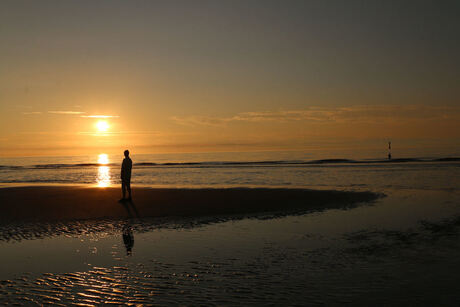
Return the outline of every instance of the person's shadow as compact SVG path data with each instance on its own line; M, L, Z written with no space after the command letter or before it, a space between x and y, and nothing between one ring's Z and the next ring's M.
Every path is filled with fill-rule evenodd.
M133 201L131 200L120 200L119 203L121 203L125 209L127 213L129 218L134 218L132 217L140 218L139 212L138 211Z

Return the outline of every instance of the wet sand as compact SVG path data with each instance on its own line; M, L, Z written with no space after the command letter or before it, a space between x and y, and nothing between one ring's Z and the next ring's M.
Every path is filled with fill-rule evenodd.
M0 189L0 222L35 221L46 221L82 219L141 217L184 216L193 216L223 214L234 214L294 210L319 210L352 206L360 202L367 202L377 199L380 195L370 192L327 191L323 190L250 188L206 189L143 188L134 188L133 193L133 202L120 202L121 193L120 189L115 187L103 188L72 186L37 186L33 187L9 187Z
M2 265L0 269L0 305L14 304L35 305L47 304L62 305L78 304L83 306L151 304L156 305L265 305L294 306L305 305L334 306L347 304L355 306L414 306L457 306L459 299L457 277L460 266L460 224L459 193L450 191L405 190L401 191L387 191L387 197L378 199L372 206L358 206L350 210L328 210L305 214L286 215L269 219L248 218L225 220L215 219L210 223L200 223L201 217L132 218L99 220L67 221L60 223L23 223L15 227L0 229L6 238L7 232L17 233L26 229L44 228L50 235L0 241ZM124 235L127 228L132 229L133 245L126 242ZM274 215L269 213L253 215L258 217Z

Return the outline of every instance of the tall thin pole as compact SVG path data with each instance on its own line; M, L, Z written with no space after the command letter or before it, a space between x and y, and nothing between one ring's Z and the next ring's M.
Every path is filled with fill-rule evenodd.
M388 144L388 159L391 160L391 141L389 141Z

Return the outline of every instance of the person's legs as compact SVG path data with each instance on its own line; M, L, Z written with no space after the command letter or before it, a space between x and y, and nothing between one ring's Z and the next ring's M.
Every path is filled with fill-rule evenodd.
M122 191L123 199L125 199L126 191L126 184L124 180L122 180Z
M129 194L128 199L132 200L131 199L131 192L130 181L127 181L126 183L126 187Z

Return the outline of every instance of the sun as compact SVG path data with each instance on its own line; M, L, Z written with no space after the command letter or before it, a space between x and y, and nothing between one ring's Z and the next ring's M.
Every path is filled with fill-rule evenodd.
M106 132L109 128L109 124L105 121L101 120L96 123L96 126L99 132Z

